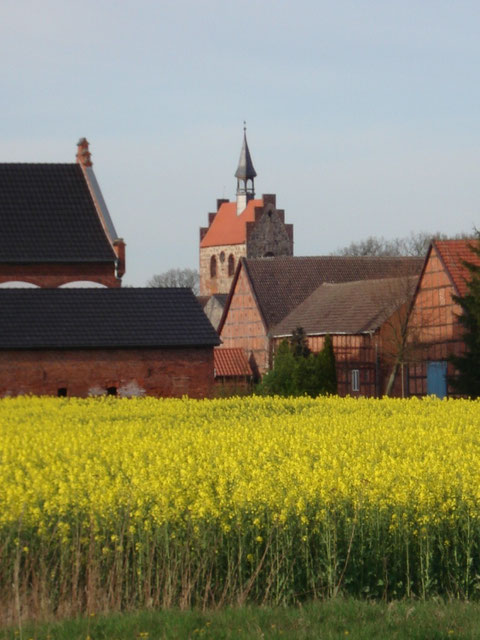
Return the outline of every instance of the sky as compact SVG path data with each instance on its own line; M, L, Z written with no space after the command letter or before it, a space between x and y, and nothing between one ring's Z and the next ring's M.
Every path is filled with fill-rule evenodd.
M0 162L74 162L78 138L88 138L96 175L118 233L127 243L127 270L124 283L143 287L152 276L172 268L198 268L199 232L219 198L235 199L235 173L241 148L244 119L256 174L256 194L277 193L277 207L285 209L287 223L294 223L294 255L323 255L372 235L393 239L415 232L469 233L480 226L480 3L473 1L411 0L236 0L2 0L0 4Z

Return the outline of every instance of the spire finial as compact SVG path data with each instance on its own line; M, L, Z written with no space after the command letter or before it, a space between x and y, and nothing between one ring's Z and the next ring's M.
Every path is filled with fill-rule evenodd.
M238 179L243 181L252 180L257 175L255 170L253 164L249 150L247 141L246 136L246 121L244 121L244 138L241 150L239 162L235 176Z

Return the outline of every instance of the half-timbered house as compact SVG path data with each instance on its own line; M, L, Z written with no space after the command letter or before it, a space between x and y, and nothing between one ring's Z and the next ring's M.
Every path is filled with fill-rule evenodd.
M462 338L462 327L457 320L462 308L454 301L454 296L462 296L466 293L469 273L464 265L465 261L478 263L478 259L469 247L473 239L456 239L454 240L434 240L429 247L413 301L409 325L409 338L412 344L414 354L408 367L409 377L408 387L410 395L428 395L432 394L442 397L453 393L448 384L448 376L454 373L453 365L449 361L449 356L462 353L464 346Z

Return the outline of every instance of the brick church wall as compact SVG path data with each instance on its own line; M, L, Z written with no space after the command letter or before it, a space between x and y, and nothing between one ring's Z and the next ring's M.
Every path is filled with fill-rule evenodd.
M28 394L57 396L59 389L65 389L68 396L86 397L90 393L114 387L119 391L123 388L138 389L148 395L163 397L181 397L185 395L196 398L213 396L214 376L213 347L200 348L107 350L17 351L0 351L0 396Z

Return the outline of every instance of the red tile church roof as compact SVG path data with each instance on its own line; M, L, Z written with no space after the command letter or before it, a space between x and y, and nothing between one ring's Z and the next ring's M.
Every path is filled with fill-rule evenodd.
M470 278L469 272L463 263L465 261L480 265L480 259L470 250L469 246L473 243L475 243L475 239L461 239L457 240L434 240L433 245L437 250L447 269L460 296L465 295L467 288L467 283Z
M222 203L215 217L200 244L201 248L224 245L238 244L242 244L246 242L246 223L255 220L255 207L262 206L264 200L258 199L254 199L249 201L245 210L239 215L237 215L237 202L230 202Z

